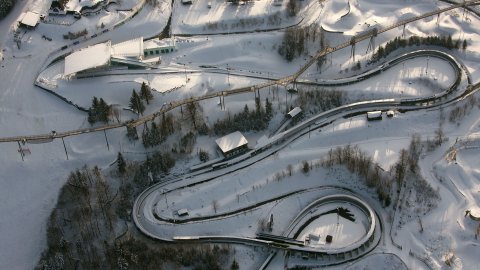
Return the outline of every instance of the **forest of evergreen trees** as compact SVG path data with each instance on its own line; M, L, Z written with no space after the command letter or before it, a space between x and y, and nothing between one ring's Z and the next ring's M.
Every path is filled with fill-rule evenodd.
M117 179L109 179L98 167L77 169L69 175L66 183L62 188L59 195L57 205L50 215L47 227L47 248L43 253L36 269L150 269L151 262L158 262L154 269L162 269L161 265L167 261L172 261L181 265L188 266L197 265L190 260L184 259L180 256L167 258L161 254L178 251L190 252L199 259L204 258L204 252L184 250L172 247L164 248L153 248L140 241L127 236L120 241L115 240L120 236L128 233L128 227L119 225L131 221L131 210L136 195L153 182L160 181L163 174L167 173L175 164L175 160L167 153L156 152L148 157L146 161L138 163L127 163L120 152L117 158L117 171L109 174ZM199 263L199 265L207 265L217 269L218 261L208 257L208 263ZM150 258L148 261L136 260L151 255L158 255L157 259ZM113 185L111 181L119 181L118 185ZM126 257L127 253L134 257ZM131 246L128 249L124 244Z
M452 36L434 36L424 37L412 36L407 39L397 37L393 40L387 42L385 46L379 46L377 50L373 55L370 62L375 62L380 60L380 59L384 58L397 49L402 48L409 46L429 45L438 46L444 47L448 49L461 49L466 50L468 44L466 40L461 41L460 39L453 41Z

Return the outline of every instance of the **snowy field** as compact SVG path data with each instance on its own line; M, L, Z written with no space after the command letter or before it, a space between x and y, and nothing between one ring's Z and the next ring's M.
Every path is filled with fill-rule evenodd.
M426 260L433 269L445 269L444 256L454 252L454 269L471 269L479 262L480 244L473 236L478 223L464 216L466 210L480 205L480 156L475 139L467 138L469 134L480 132L479 108L475 105L462 120L452 124L448 119L454 104L442 108L395 114L394 118L369 123L363 115L337 120L327 126L303 136L274 155L237 172L197 187L169 193L166 198L160 197L155 212L170 217L175 209L190 208L193 215L208 215L214 213L211 200L217 200L219 212L227 211L296 189L333 185L352 188L379 211L387 229L392 227L392 239L404 249L396 249L386 231L375 253L348 264L347 269L428 269L423 262L410 255L409 251ZM294 25L307 26L314 23L327 30L346 34L329 34L329 45L334 46L375 25L389 25L399 20L448 6L446 3L432 0L408 1L355 0L351 1L302 1L299 16L290 19L286 14L286 1L280 6L274 6L271 0L256 1L238 6L214 0L210 9L206 0L200 0L186 6L176 0L172 9L169 1L159 1L157 8L147 5L134 17L119 27L92 39L80 41L76 48L110 40L114 43L141 36L152 37L161 33L173 9L171 33L179 35L192 34L201 36L177 37L178 51L165 57L159 69L137 74L112 75L95 78L65 80L59 75L64 71L61 60L40 75L56 83L55 91L80 106L88 107L93 96L102 97L110 103L127 107L132 89L139 89L141 82L146 81L156 90L154 104L148 107L146 113L153 112L168 102L230 88L250 85L294 73L318 48L312 46L307 53L289 63L278 54L277 49L283 38L283 31L272 30ZM125 137L125 129L108 130L109 150L106 145L104 134L96 133L65 138L68 161L61 140L43 144L26 144L31 152L22 162L15 142L0 144L0 243L0 269L32 269L46 245L46 222L69 171L87 165L96 165L107 171L120 150L128 160L141 160L145 156L141 143L132 144ZM63 25L53 22L39 24L35 30L21 31L21 47L13 41L14 23L23 11L44 10L43 1L24 0L19 2L8 16L0 22L0 48L3 59L0 63L0 137L48 133L89 127L85 113L32 85L49 53L73 42L63 39L63 34L87 29L90 35L102 31L101 24L108 28L129 16L128 12L115 9L133 7L138 1L124 0L121 7L114 5L96 15L85 17L71 25ZM424 178L441 196L438 206L426 215L408 220L400 226L392 224L393 208L381 208L373 192L344 170L314 170L307 175L300 173L301 161L316 161L332 148L348 144L357 145L386 171L397 161L400 150L408 147L413 134L420 134L422 139L433 138L441 121L447 141L435 151L422 154L419 167ZM350 96L361 95L371 98L428 96L437 93L454 80L451 67L439 59L418 57L404 62L379 75L359 83L337 88ZM282 228L307 204L324 194L318 189L287 198L277 203L270 203L246 214L208 223L167 228L160 231L166 236L200 234L216 235L230 233L251 236L257 231L259 221L274 213L278 227ZM468 40L467 51L450 51L470 70L474 83L480 81L480 38L478 30L480 19L471 13L465 17L460 9L440 15L438 22L436 16L408 24L405 30L407 36L440 34ZM305 72L311 77L333 79L353 75L351 68L354 64L347 48L334 54L320 73L314 66ZM254 108L253 93L226 98L226 110L221 111L216 100L202 102L206 122L210 124L232 113L242 110L245 104ZM241 247L236 258L248 269L257 268L268 252ZM283 88L275 97L272 91L262 91L262 100L267 97L274 102L274 108L278 113L274 121L280 122L285 105ZM356 46L356 58L364 67L372 53L365 54L368 40ZM214 136L198 137L196 147L215 151ZM400 27L377 37L375 41L378 45L401 35L404 29ZM199 161L193 153L189 160L180 161L173 172L183 172ZM286 171L288 164L297 166L295 174L280 181L273 180L278 172ZM232 74L203 72L199 65L211 65L226 71L227 65ZM283 267L283 256L277 256L269 268ZM245 134L251 143L268 131ZM456 162L445 159L452 149L456 149ZM259 29L269 32L228 35L233 32L250 32ZM125 111L122 120L133 118L134 114ZM418 219L427 230L420 232ZM53 39L49 42L42 35ZM221 33L226 35L203 35Z

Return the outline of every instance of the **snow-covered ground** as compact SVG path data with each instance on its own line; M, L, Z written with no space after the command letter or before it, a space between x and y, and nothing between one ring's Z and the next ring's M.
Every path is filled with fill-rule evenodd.
M437 150L423 155L420 164L422 174L434 189L438 189L442 200L434 210L421 218L425 231L419 232L418 219L413 219L399 228L395 225L393 231L394 241L403 246L402 250L395 249L388 236L380 244L378 251L397 254L410 270L427 268L422 262L409 255L409 250L421 257L429 257L430 265L437 269L445 268L443 257L449 252L454 253L456 269L469 269L478 263L480 244L474 237L474 230L479 224L463 216L466 209L480 205L479 152L474 148L459 147L468 134L480 131L477 104L459 124L449 122L448 118L452 105L441 110L410 112L377 122L367 122L363 116L337 120L333 124L304 136L276 154L235 174L232 178L209 183L200 189L167 195L168 203L196 210L198 214L212 213L212 198L219 200L218 212L233 207L239 199L251 203L280 191L290 189L293 181L296 188L336 183L356 189L373 205L378 204L368 189L359 190L362 185L351 186L354 177L341 170L334 172L315 171L306 176L299 172L278 182L272 180L276 173L286 169L289 164L298 165L304 160L317 160L331 148L347 144L358 145L370 154L386 171L397 160L399 151L408 146L412 134L420 134L424 139L433 138L443 114L446 119L442 127L449 140ZM147 109L147 113L159 108L163 103L226 88L253 84L263 80L233 74L239 72L267 78L287 75L297 70L309 56L305 55L289 63L278 56L277 49L283 37L281 30L271 32L213 36L179 37L178 51L164 58L164 67L180 71L176 74L158 74L120 75L65 81L58 76L62 70L60 62L44 72L45 76L57 80L57 91L80 105L88 107L93 96L102 97L108 101L126 107L131 90L139 88L140 82L147 81L158 91L154 104ZM121 149L128 159L138 159L143 150L140 144L131 144L125 138L124 130L111 130L107 132L110 150L106 147L104 134L87 134L66 138L67 159L60 139L46 144L26 144L31 152L22 163L16 143L0 143L0 243L0 269L32 269L45 245L46 222L60 189L70 171L85 164L107 169ZM87 127L86 114L34 86L33 82L50 52L73 42L62 39L64 34L85 29L91 34L101 31L101 24L108 28L126 16L125 12L116 12L114 5L98 14L83 18L70 26L41 23L35 30L21 31L21 48L17 48L13 40L12 25L22 12L30 9L41 1L26 0L18 2L11 14L0 22L0 46L4 60L0 62L0 137L46 133ZM429 0L416 2L369 0L350 1L350 14L346 1L303 1L299 17L292 19L284 15L286 0L279 8L270 1L257 1L238 6L213 0L210 10L206 0L201 0L188 7L176 0L173 9L172 34L196 34L246 32L315 23L327 30L345 32L346 35L328 34L330 46L350 40L350 35L363 31L376 24L388 25L401 19L447 6L444 2ZM437 93L439 88L450 84L453 78L451 68L439 60L430 58L428 72L425 58L415 58L361 83L341 88L350 95L359 90L373 98L389 96L422 96ZM452 51L468 68L475 82L480 81L480 39L478 29L480 19L471 14L464 17L461 10L454 10L438 17L432 17L406 25L406 36L441 34L468 40L468 51ZM82 40L78 48L110 39L114 43L141 36L152 37L162 32L170 14L170 2L165 1L155 8L147 5L133 18L120 27L91 40ZM334 54L320 74L313 66L306 73L327 79L343 77L353 73L344 71L354 65L348 48ZM238 112L246 104L254 108L253 93L227 99L227 111L220 110L216 100L202 103L207 122L211 123L230 112ZM397 257L374 254L348 266L352 269L361 269L375 265L404 267ZM225 223L221 221L205 224L194 231L189 227L184 233L214 234L230 232L236 228L239 217ZM283 201L281 211L286 212L284 223L319 193L312 192ZM267 218L273 206L269 205L242 218L244 232L250 235L260 218ZM184 70L197 70L200 65L213 65L226 70L227 63L233 75L201 73L186 74L191 80L186 83ZM356 57L364 67L371 54L364 55L368 42L357 43ZM376 37L377 46L403 33L402 27ZM200 137L196 147L214 149L214 137ZM253 267L252 252L246 251L236 258ZM456 162L447 162L444 158L450 147L457 149ZM274 108L280 112L284 105L279 93ZM390 228L391 209L382 214ZM270 24L278 10L281 21ZM249 140L254 141L258 134L246 134ZM188 167L195 162L193 157L183 166ZM138 1L121 1L132 6ZM261 94L274 100L273 93ZM42 35L52 38L52 42L42 39ZM318 48L308 48L311 55ZM176 87L180 89L160 94ZM283 261L271 267L283 266ZM274 182L276 189L268 189ZM159 205L157 211L166 210Z

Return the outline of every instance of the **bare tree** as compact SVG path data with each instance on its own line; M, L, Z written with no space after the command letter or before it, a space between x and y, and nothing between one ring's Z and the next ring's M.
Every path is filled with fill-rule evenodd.
M290 163L287 167L288 175L291 176L292 176L293 168L293 167Z

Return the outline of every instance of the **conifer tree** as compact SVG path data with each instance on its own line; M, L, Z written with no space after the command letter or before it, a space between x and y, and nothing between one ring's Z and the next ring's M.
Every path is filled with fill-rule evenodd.
M271 118L273 115L272 103L268 101L270 100L267 97L265 105L265 110L266 116L268 120L271 119Z
M126 128L127 126L127 136L131 141L133 140L137 140L139 139L138 134L136 128L137 127L127 125Z
M133 110L135 113L143 115L144 110L145 112L145 107L140 97L134 89L132 92L132 95L130 99L129 108Z
M97 109L99 104L98 99L98 98L94 96L92 100L92 104L90 108L89 107L88 116L88 122L91 124L95 123L97 120Z
M107 123L109 120L110 113L111 109L111 106L106 103L103 99L104 98L100 98L98 105L96 119L97 117L97 121L101 121Z
M118 153L117 160L117 164L118 172L122 175L124 175L126 171L126 163L124 159L122 154L119 151Z
M139 92L141 99L142 99L146 101L147 105L150 103L148 102L154 98L154 97L151 91L150 87L149 87L143 82L141 86L140 93Z

